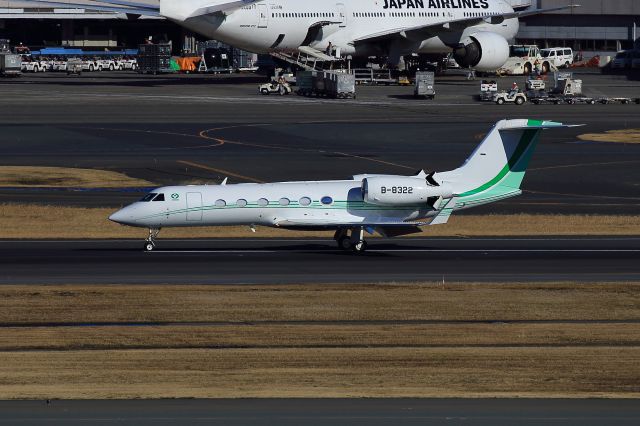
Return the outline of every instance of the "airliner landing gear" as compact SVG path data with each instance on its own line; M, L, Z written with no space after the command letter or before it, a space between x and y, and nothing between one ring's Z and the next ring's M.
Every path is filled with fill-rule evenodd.
M366 251L367 247L367 243L364 239L364 228L355 228L353 229L341 229L337 230L334 236L339 248L345 251L351 250L357 253L362 253ZM351 234L347 235L350 230Z
M144 249L145 251L150 252L154 250L155 248L155 239L157 238L161 228L150 228L149 231L149 235L147 239L145 240Z

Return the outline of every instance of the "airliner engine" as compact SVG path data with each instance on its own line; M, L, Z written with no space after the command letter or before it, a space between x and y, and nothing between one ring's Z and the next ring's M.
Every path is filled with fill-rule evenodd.
M452 189L447 185L440 185L432 179L431 175L426 177L388 176L374 176L363 179L362 184L364 201L370 204L382 206L394 206L415 205L423 203L427 203L429 198L441 196L447 198L452 196Z
M494 71L504 65L509 57L509 46L507 40L502 36L498 34L490 32L478 32L464 39L458 47L454 49L454 58L459 65L463 67L470 67L485 72Z

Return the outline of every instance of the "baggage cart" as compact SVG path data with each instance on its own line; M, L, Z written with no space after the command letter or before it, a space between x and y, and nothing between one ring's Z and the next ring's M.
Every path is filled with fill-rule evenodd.
M414 95L416 97L423 97L427 99L434 99L436 94L435 87L435 72L427 72L421 71L416 73Z
M171 65L171 44L143 44L139 46L139 52L137 60L138 68L138 73L149 73L153 74L164 73L172 73L174 70Z
M22 59L20 55L8 53L0 53L0 76L7 77L16 77L21 75Z
M480 87L480 101L489 101L493 102L495 96L498 92L498 85L496 81L482 80Z

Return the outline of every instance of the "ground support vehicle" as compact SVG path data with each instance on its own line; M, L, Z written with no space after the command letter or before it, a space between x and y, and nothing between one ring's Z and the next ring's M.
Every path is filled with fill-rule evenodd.
M356 98L355 88L356 78L354 74L331 71L300 71L296 77L296 83L298 87L297 94L303 96L314 96L321 97L321 96L341 99Z
M0 53L0 76L5 77L16 77L21 75L22 71L21 61L22 59L20 55L13 54L9 53Z
M620 97L615 97L613 98L604 98L598 99L598 102L602 104L625 104L636 103L640 103L639 99L626 98Z
M93 72L98 70L98 65L96 61L88 59L86 59L82 61L82 71L86 71Z
M494 102L499 105L502 105L506 103L513 103L517 105L521 105L527 102L527 97L522 91L518 90L512 90L508 92L505 91L498 93L494 96Z
M122 70L134 70L134 72L137 68L137 63L136 59L121 59L117 61L119 69Z
M81 59L77 58L69 58L66 63L66 71L67 75L75 74L80 75L83 70L83 62Z
M164 73L173 73L175 71L171 64L171 44L143 44L139 46L139 54L137 60L137 69L138 73L149 73L153 74Z
M259 93L266 95L272 94L287 95L293 91L287 82L279 83L274 80L269 83L265 83L259 87Z
M555 47L553 48L547 48L541 50L541 56L551 64L557 68L568 68L574 63L573 51L571 48L561 47Z
M436 94L435 87L435 72L426 72L422 71L420 72L416 72L414 94L415 97L422 97L433 100Z
M530 75L538 70L540 74L545 74L557 68L541 56L540 49L535 45L512 45L510 48L510 56L505 64L497 71L499 75Z
M28 61L22 61L21 66L22 73L23 72L32 72L36 73L41 72L45 72L47 68L46 65L45 65L38 61L36 61L30 60L32 61L26 60Z
M56 72L65 72L67 71L67 67L68 61L66 60L57 60L52 63L51 71Z
M357 84L365 84L376 85L381 84L388 85L395 84L399 81L391 76L391 70L387 69L383 70L375 70L372 68L357 68L352 70Z
M118 65L115 60L111 59L99 59L96 61L97 65L97 69L100 71L108 70L109 71L113 71L117 69Z
M480 87L480 101L494 101L494 97L498 92L498 85L496 81L482 80Z

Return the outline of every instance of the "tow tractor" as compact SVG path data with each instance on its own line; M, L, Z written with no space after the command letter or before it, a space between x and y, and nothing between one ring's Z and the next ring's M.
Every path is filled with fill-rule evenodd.
M274 94L276 93L280 95L286 95L291 94L292 90L288 83L284 82L280 83L274 80L269 83L265 83L259 87L259 93L265 95Z
M527 95L520 90L512 90L510 91L503 91L494 95L494 102L499 105L502 105L506 103L513 103L517 105L521 105L527 102Z

